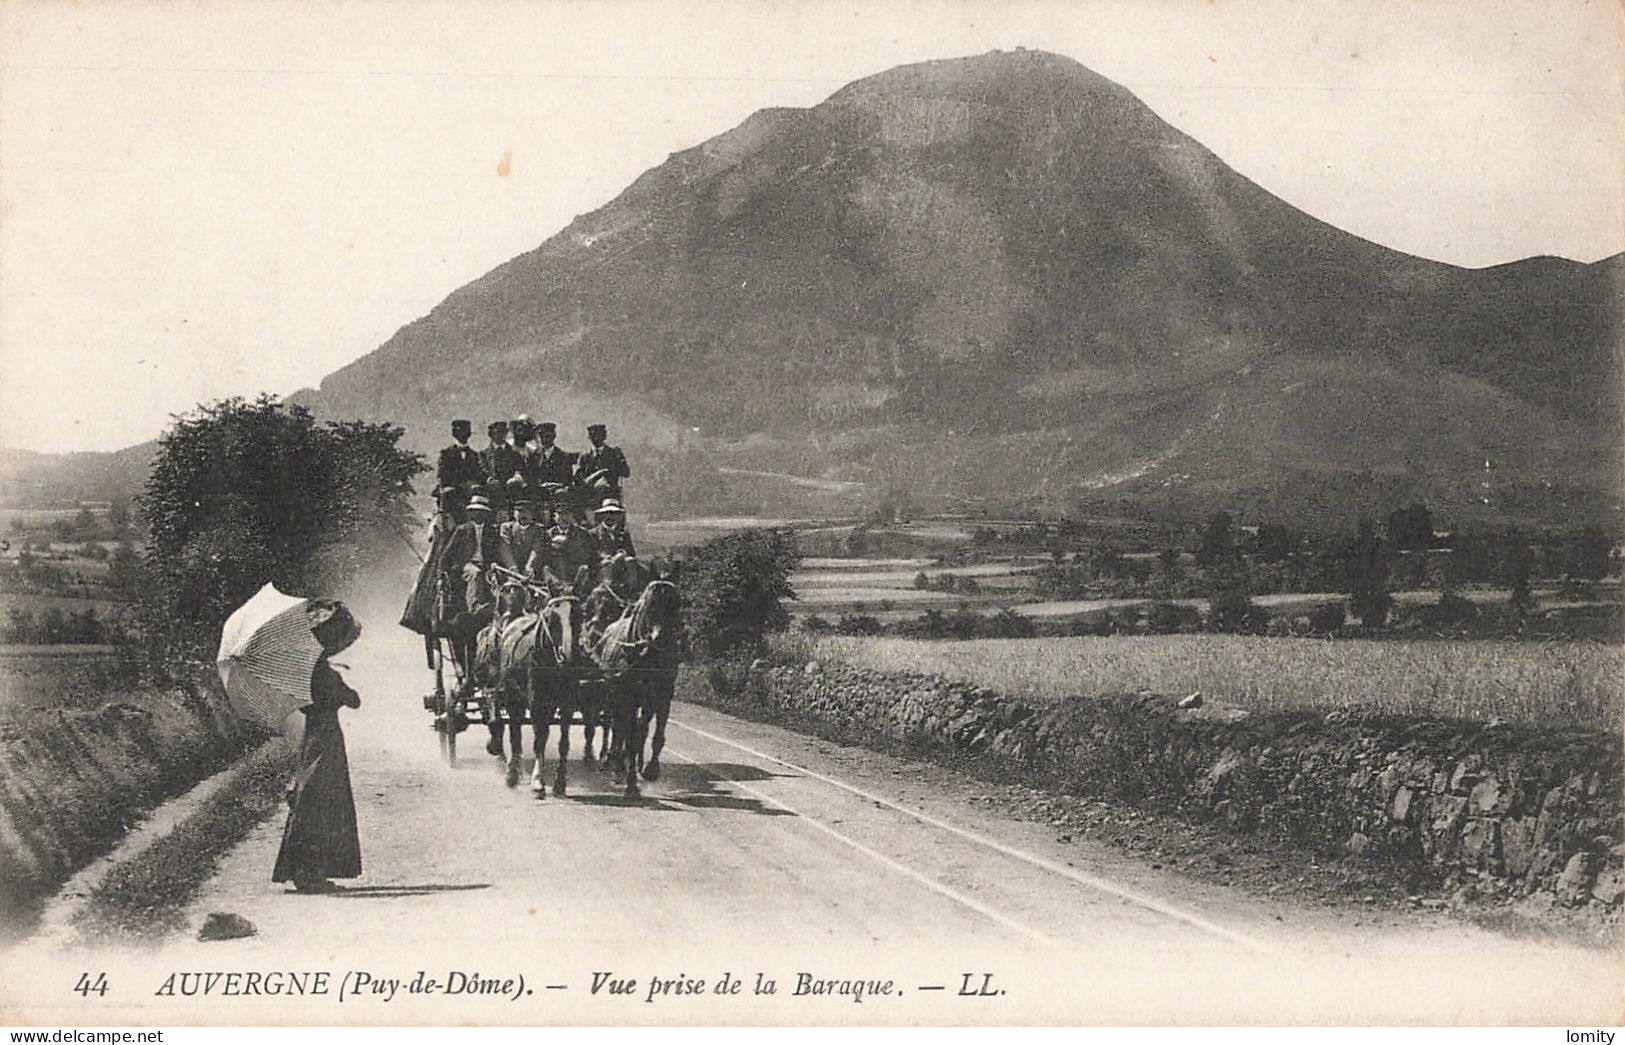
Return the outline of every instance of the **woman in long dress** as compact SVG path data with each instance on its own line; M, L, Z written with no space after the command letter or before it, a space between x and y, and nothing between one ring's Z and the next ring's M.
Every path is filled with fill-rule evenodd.
M332 890L331 878L354 878L361 874L360 848L345 745L337 714L341 707L359 708L361 698L329 663L325 654L314 667L311 684L312 703L302 711L306 718L297 771L288 797L290 810L273 875L273 882L292 881L300 892ZM323 628L315 629L330 654L339 643L326 641Z

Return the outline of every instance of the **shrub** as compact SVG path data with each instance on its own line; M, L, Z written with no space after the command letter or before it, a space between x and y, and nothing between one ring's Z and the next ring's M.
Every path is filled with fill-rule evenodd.
M782 602L795 597L788 578L801 558L792 537L778 530L748 529L725 534L701 545L685 560L683 576L685 630L692 648L705 657L720 657L736 652L753 653L764 647L767 635L786 630L790 617Z
M835 630L837 634L848 636L875 636L881 634L883 629L881 622L875 616L856 614L843 614L835 624Z
M1210 600L1207 624L1209 631L1230 633L1261 634L1266 630L1269 618L1268 612L1255 604L1239 591L1229 590L1217 594Z
M1346 612L1345 605L1342 600L1317 607L1309 616L1309 626L1313 634L1328 636L1333 635L1346 624Z
M1147 612L1147 626L1150 631L1157 634L1167 634L1197 630L1201 621L1201 615L1195 608L1165 601L1159 601L1151 606Z
M1035 636L1036 630L1032 620L1005 607L987 621L987 630L990 637L1009 638L1026 638Z

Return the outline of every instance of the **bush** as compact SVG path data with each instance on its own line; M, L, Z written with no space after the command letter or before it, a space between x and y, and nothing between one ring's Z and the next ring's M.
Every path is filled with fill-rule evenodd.
M1266 631L1269 619L1269 613L1238 591L1231 590L1217 594L1210 600L1207 621L1208 630L1227 633L1262 634Z
M1149 630L1156 634L1168 634L1197 631L1201 622L1201 616L1198 610L1192 607L1165 601L1160 601L1152 605L1147 612L1146 622Z
M761 651L768 635L788 629L790 617L782 601L796 597L788 579L801 558L792 537L778 530L748 529L725 534L703 544L685 560L683 576L685 629L692 649L709 658Z
M1036 629L1032 620L1006 607L985 622L989 637L1006 638L1030 638L1036 634Z
M801 625L802 630L810 634L824 634L830 631L832 626L829 621L817 615L810 615L802 620Z
M1346 624L1346 612L1345 605L1342 600L1317 607L1309 616L1309 627L1314 634L1325 636L1333 635Z
M883 630L882 624L875 616L856 614L843 614L835 624L836 633L845 636L876 636L881 634Z

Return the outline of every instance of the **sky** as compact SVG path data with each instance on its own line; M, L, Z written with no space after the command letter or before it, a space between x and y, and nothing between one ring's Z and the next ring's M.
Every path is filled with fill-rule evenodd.
M1121 84L1240 172L1305 211L1363 237L1419 255L1473 268L1545 253L1587 262L1625 250L1625 7L1607 0L1141 0L869 2L451 2L348 0L64 3L14 0L0 6L0 446L49 451L117 448L158 436L172 415L227 396L293 392L365 354L459 287L612 199L642 171L769 106L813 106L849 81L909 62L1025 46L1066 54Z

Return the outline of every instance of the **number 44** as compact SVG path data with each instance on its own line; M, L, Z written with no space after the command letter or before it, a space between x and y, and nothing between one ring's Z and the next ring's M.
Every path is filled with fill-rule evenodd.
M105 972L97 973L93 982L90 973L84 972L80 977L73 990L83 996L87 996L93 992L103 997L109 989Z

